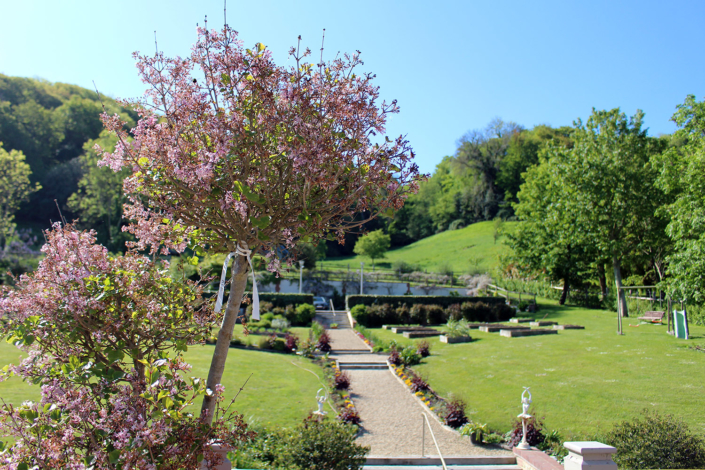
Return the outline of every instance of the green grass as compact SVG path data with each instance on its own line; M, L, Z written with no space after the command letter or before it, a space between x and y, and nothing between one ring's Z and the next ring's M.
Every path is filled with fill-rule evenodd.
M390 269L395 261L402 260L411 264L417 264L423 269L431 271L438 271L443 267L447 267L459 274L471 271L478 272L491 272L498 264L498 256L508 248L503 244L504 237L499 238L496 244L493 235L493 222L488 221L474 224L458 230L443 232L416 242L410 245L387 252L385 259L375 261L375 266L384 269ZM347 269L348 264L354 269L359 269L359 262L364 261L366 266L370 266L370 260L360 256L331 258L316 263L320 268L337 269ZM504 231L513 229L515 222L504 222Z
M492 429L508 431L514 417L521 412L520 397L523 386L531 387L535 412L545 418L547 428L560 430L566 437L585 438L598 431L610 429L615 422L635 417L645 408L674 415L683 419L699 433L705 431L705 416L701 413L705 403L705 353L689 349L692 344L705 345L705 328L692 326L693 339L689 341L678 340L666 334L666 326L646 324L634 328L627 325L640 323L634 318L625 319L625 336L616 335L616 314L606 311L548 305L536 315L567 324L581 324L587 329L559 331L557 335L516 338L500 337L498 333L485 333L474 331L471 335L478 340L471 343L446 345L434 338L428 341L432 344L432 356L415 368L442 397L452 394L465 400L470 418L488 424ZM406 345L419 340L407 340L386 330L374 329L374 334L384 340L394 339Z
M229 352L223 381L226 391L224 402L226 406L251 374L253 374L232 407L244 415L246 420L269 427L289 427L296 424L317 407L315 399L317 390L323 386L317 377L305 369L312 371L323 380L323 374L320 368L308 360L298 356L269 352L231 348ZM0 384L0 396L8 403L19 404L26 400L39 400L39 389L14 377ZM206 378L213 352L213 346L192 346L185 356L187 362L194 366L189 375ZM18 363L22 351L2 340L0 344L0 368L9 363ZM294 327L293 331L303 338L308 329ZM192 411L197 412L200 408L200 402L193 405ZM252 336L252 342L257 343L258 336ZM237 326L236 334L241 333L241 326Z

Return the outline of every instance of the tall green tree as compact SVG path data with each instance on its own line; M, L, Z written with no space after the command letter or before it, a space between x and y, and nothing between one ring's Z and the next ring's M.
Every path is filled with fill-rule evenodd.
M548 147L549 161L558 182L566 188L561 198L554 203L560 205L566 223L572 224L574 230L591 237L600 253L597 258L607 258L611 261L618 295L619 310L624 317L628 315L625 293L622 289L622 263L639 250L639 231L643 229L643 221L652 217L663 202L663 193L654 185L658 174L650 161L651 155L662 150L658 140L649 138L642 127L644 114L639 110L630 120L618 109L599 111L594 109L586 124L578 120L573 135L574 147L570 150L554 145Z
M571 287L584 283L589 276L591 262L595 253L595 247L584 233L575 230L569 216L563 210L563 206L557 202L569 197L562 182L560 168L550 160L551 156L567 149L563 148L552 148L545 152L539 165L530 168L524 175L526 181L521 187L514 209L520 221L513 232L507 235L509 246L513 249L508 261L523 273L548 278L551 282L563 282L563 291L559 301L561 305L565 304Z
M668 285L672 295L698 302L705 302L705 102L696 100L695 96L689 95L683 104L679 105L673 119L679 127L673 137L674 143L666 152L654 159L660 170L658 185L672 199L666 207L670 220L666 231L674 243L674 252L669 256Z
M14 232L16 226L14 222L15 214L21 203L29 198L32 193L40 189L39 184L30 183L31 169L25 161L24 153L16 150L6 151L0 142L0 247L4 248L8 237Z
M390 236L386 234L381 230L375 230L359 238L355 246L354 251L357 254L370 258L373 264L373 271L374 269L374 264L376 259L380 259L385 257L386 253L390 246Z

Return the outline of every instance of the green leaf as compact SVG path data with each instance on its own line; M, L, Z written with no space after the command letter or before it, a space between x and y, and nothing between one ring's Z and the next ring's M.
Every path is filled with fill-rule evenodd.
M121 452L119 449L116 449L114 450L108 454L110 463L116 463L119 459Z
M250 218L250 222L255 226L261 229L265 229L266 228L270 225L271 217L266 215L265 215L261 217L252 217Z
M138 159L138 165L141 166L145 166L150 161L145 157L140 157L142 158Z

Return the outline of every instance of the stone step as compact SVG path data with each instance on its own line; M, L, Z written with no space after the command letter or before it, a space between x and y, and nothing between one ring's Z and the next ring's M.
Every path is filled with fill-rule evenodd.
M478 331L485 332L497 332L501 330L530 330L530 328L526 326L512 325L491 324L487 326L480 326Z
M391 329L392 333L396 333L397 334L412 331L436 331L432 328L420 326L405 326L403 327L392 327Z
M345 355L372 354L372 352L368 349L337 349L333 348L330 352L329 354L330 356L337 355Z
M355 370L364 369L368 370L373 369L377 370L380 369L388 369L389 367L386 361L384 362L338 362L339 369Z
M512 455L508 456L444 456L446 465L463 466L474 468L486 468L499 466L513 468L519 468L516 464L516 457ZM386 466L399 468L399 466L404 466L408 469L410 466L426 468L429 466L441 466L441 460L437 457L423 457L419 456L397 457L387 457L369 456L366 460L365 469L369 466Z
M557 334L557 330L551 329L523 329L504 329L500 330L500 336L509 337L514 337L531 336L551 334Z

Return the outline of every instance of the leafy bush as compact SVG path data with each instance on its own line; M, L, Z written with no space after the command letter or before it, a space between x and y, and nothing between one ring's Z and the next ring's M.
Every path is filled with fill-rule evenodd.
M296 314L295 321L292 321L292 324L299 326L306 326L310 325L316 313L315 307L311 304L306 303L298 305L295 310Z
M427 317L425 307L421 304L413 304L410 310L410 319L412 324L416 324L425 325L427 324Z
M335 380L335 388L338 390L345 390L349 389L351 382L350 376L347 372L343 371L338 371L335 375L334 382Z
M388 362L393 365L398 366L402 364L402 361L399 353L395 346L391 348L390 354L388 358Z
M338 419L343 423L350 424L359 425L361 421L359 414L355 411L350 409L345 408L338 416Z
M272 344L270 340L270 337L264 336L258 339L258 347L263 350L267 350L272 349Z
M617 453L614 458L620 468L631 469L664 468L705 468L705 442L702 437L694 434L683 421L670 415L661 415L656 412L644 410L642 419L636 418L630 421L625 421L615 425L605 438L606 443L617 448Z
M387 303L379 305L372 305L367 307L368 325L370 327L379 327L385 324L395 324L399 323L396 313L396 309Z
M290 325L289 321L283 318L275 318L271 323L272 326L275 330L284 331L289 329Z
M398 260L393 262L392 269L397 272L405 273L409 273L422 270L419 265L412 264L402 260Z
M360 325L368 326L369 321L368 323L367 307L363 304L353 306L350 311L351 315L358 323Z
M527 422L526 426L527 432L526 440L529 445L535 447L541 446L546 438L543 429L544 425L541 419L533 415ZM522 441L523 433L522 421L515 419L513 427L507 442L510 447L515 447Z
M297 350L298 346L299 338L295 335L288 333L287 333L285 337L284 345L284 349L286 353L291 353Z
M289 305L297 306L301 304L313 304L313 294L299 294L277 293L264 293L259 293L260 303L260 307L265 302L272 304L275 307L285 308ZM248 293L246 302L251 305L251 294ZM269 310L271 310L271 306Z
M442 413L443 419L446 425L456 429L466 424L468 420L465 414L465 403L460 399L456 398L446 403Z
M446 310L446 315L449 320L452 320L457 321L463 318L461 304L454 304L449 306L448 306Z
M445 335L450 338L455 338L469 335L470 330L467 320L462 319L458 321L449 320L445 327L442 330Z
M326 420L319 421L310 416L295 428L273 432L259 431L257 437L249 441L248 445L236 453L233 468L265 468L271 470L361 470L365 462L365 457L370 448L361 446L355 443L357 429L342 422Z
M407 325L411 323L411 318L410 311L409 307L405 304L403 304L395 309L396 317L401 324Z
M416 349L418 354L423 358L430 356L430 343L426 340L422 340L416 344Z
M428 324L440 324L446 322L446 313L444 309L439 305L426 305L426 316Z
M424 379L417 375L414 375L411 380L412 383L410 387L413 392L421 392L425 391L429 389L429 387L427 383Z
M322 324L316 321L313 321L311 325L311 333L313 337L317 340L320 336L325 330L325 329Z
M419 364L421 361L421 356L417 352L415 346L408 346L401 350L399 355L402 364L406 366L411 366Z
M327 332L324 330L318 338L317 345L316 343L316 348L322 352L330 352L331 350L330 341L330 337L329 337Z

